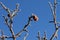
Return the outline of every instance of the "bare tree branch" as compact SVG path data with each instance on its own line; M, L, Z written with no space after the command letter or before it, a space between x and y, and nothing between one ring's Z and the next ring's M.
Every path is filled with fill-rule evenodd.
M53 21L49 21L52 22L53 22L55 26L55 29L57 27L56 16L56 0L54 2L54 8L50 2L49 3L53 16Z
M46 40L47 40L46 36L46 32L44 32L44 36L43 39Z
M21 31L16 34L16 37L20 36L22 32L26 31L27 32L28 32L27 27L31 24L29 23L33 20L32 19L35 21L38 21L38 17L36 15L32 15L28 18L28 22Z
M51 11L54 15L53 6L51 3L52 2L48 2L51 9Z
M57 27L56 16L56 6L57 2L58 1L54 0L54 6L52 8L52 5L49 1L49 4L51 8L53 15L53 21L49 21L52 22L53 22L55 26L55 31L51 37L50 40L52 40L55 36L57 39L57 35L59 27L58 25ZM58 23L59 23L59 22L58 21Z
M41 40L40 33L39 31L37 36L38 40Z
M1 30L0 29L2 38L0 39L5 40L4 36L4 32Z
M25 40L26 40L26 39L28 35L28 34L29 33L25 34L24 39Z
M17 12L19 12L19 4L18 3L16 5L16 9L14 11L13 9L12 16L13 17L17 15Z
M10 8L7 8L1 1L0 4L3 8L4 9L9 13L11 13L9 9Z
M28 22L20 32L16 34L16 37L20 36L22 32L26 31L28 30L26 30L28 26L30 23L32 16L30 17L29 18Z
M57 28L54 33L51 37L50 40L52 40L55 36L57 38L58 29L60 28Z
M10 24L9 26L8 18L4 16L3 16L6 23L12 35L14 35L14 34L11 23Z

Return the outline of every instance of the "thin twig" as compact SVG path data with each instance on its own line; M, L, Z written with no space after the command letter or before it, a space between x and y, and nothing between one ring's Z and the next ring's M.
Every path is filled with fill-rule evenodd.
M19 11L18 6L19 8L19 4L16 5L16 8L12 13L11 10L9 10L1 1L0 4L3 8L4 9L8 12L8 16L7 14L8 18L4 16L3 16L5 20L6 24L8 27L12 35L13 39L13 40L17 40L16 39L14 32L12 28L13 18L17 13ZM9 21L8 23L8 19L10 19Z
M52 22L53 22L55 26L56 29L57 25L55 24L57 24L56 19L56 0L54 3L54 8L50 2L49 3L53 16L53 21L49 21Z
M28 30L26 30L28 26L30 23L32 16L30 17L29 18L28 22L20 32L16 34L16 37L20 36L22 32L26 31Z
M40 32L39 31L37 36L38 40L41 40L40 36Z
M31 24L29 23L33 20L32 19L35 21L38 21L38 17L36 15L32 15L28 18L28 22L21 31L16 34L16 37L18 37L22 34L21 33L25 31L28 32L27 27Z
M0 39L5 40L4 36L4 32L1 30L0 29L2 38Z
M9 9L10 8L7 8L1 1L0 4L3 8L4 9L9 13L11 13Z
M44 32L44 36L43 39L46 40L47 40L46 36L46 32Z
M28 35L28 34L29 33L25 34L24 39L25 40L26 40L26 39Z
M51 10L53 14L53 21L50 21L54 23L55 27L55 31L51 37L50 40L52 40L55 36L57 39L57 34L59 27L57 26L56 17L56 4L57 4L56 0L54 0L54 6L52 8L52 5L49 1L49 4L51 8Z
M50 3L52 2L48 2L51 9L51 12L54 13L52 4Z
M52 40L55 36L57 38L58 29L60 28L57 28L54 33L51 37L50 40Z

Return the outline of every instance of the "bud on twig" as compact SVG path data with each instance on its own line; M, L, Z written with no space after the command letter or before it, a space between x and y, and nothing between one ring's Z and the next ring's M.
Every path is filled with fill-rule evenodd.
M34 14L32 14L33 19L34 21L38 21L38 17Z

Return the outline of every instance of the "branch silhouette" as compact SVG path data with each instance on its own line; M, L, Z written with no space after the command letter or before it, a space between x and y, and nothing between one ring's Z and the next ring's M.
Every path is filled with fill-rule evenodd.
M7 26L8 27L11 34L10 36L4 35L4 31L0 30L1 34L0 38L1 40L5 40L7 38L13 38L11 39L16 40L17 37L20 37L23 32L26 32L25 36L22 38L25 40L26 40L26 39L28 35L29 30L28 29L29 26L32 21L36 21L36 23L39 19L37 15L33 14L28 17L28 21L27 22L24 26L22 30L21 30L17 33L15 35L15 33L12 27L13 27L13 21L14 17L18 14L18 12L22 10L19 10L19 4L17 2L16 7L13 11L6 7L5 4L4 5L1 1L0 4L5 11L7 12L7 16L3 15L2 16L4 19L4 21ZM51 36L49 40L53 40L53 38L56 38L56 40L58 36L57 32L58 33L60 26L57 25L60 24L58 21L57 23L56 16L56 10L57 4L57 0L54 0L54 2L53 6L51 2L49 2L49 5L52 13L53 19L52 21L49 21L49 23L54 23L54 26L55 30L53 34ZM45 35L47 35L45 31L44 34L44 36L42 37L40 36L40 32L38 32L37 36L38 40L47 40L47 36Z

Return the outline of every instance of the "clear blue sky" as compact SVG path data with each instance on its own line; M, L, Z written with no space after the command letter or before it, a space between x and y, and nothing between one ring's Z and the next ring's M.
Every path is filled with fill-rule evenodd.
M53 0L0 0L2 3L6 5L6 7L7 7L11 10L15 9L16 5L14 4L19 3L20 5L19 9L21 9L21 11L20 13L19 11L17 16L15 16L13 25L13 29L16 35L16 33L17 33L22 29L23 29L24 26L27 22L28 18L32 13L36 14L39 18L40 19L36 22L32 21L29 27L28 26L29 34L26 40L39 40L35 37L37 36L37 32L40 31L40 35L42 38L44 34L44 30L46 32L48 40L49 40L49 39L53 33L54 31L54 24L50 23L49 24L49 20L53 20L53 17L48 3L49 1L53 3ZM2 15L6 15L7 13L0 5L0 29L2 29L3 30L5 35L11 35L11 34L7 26L7 25L4 24L4 20L2 16ZM57 8L57 20L59 23L60 19L60 10L59 12L60 9L60 5L59 7L60 3L58 3ZM22 33L20 37L17 38L17 40L23 40L23 38L26 33ZM60 40L60 29L58 33L58 38L56 39L53 40ZM11 39L6 39L9 40L13 40ZM58 1L60 0L56 0Z

